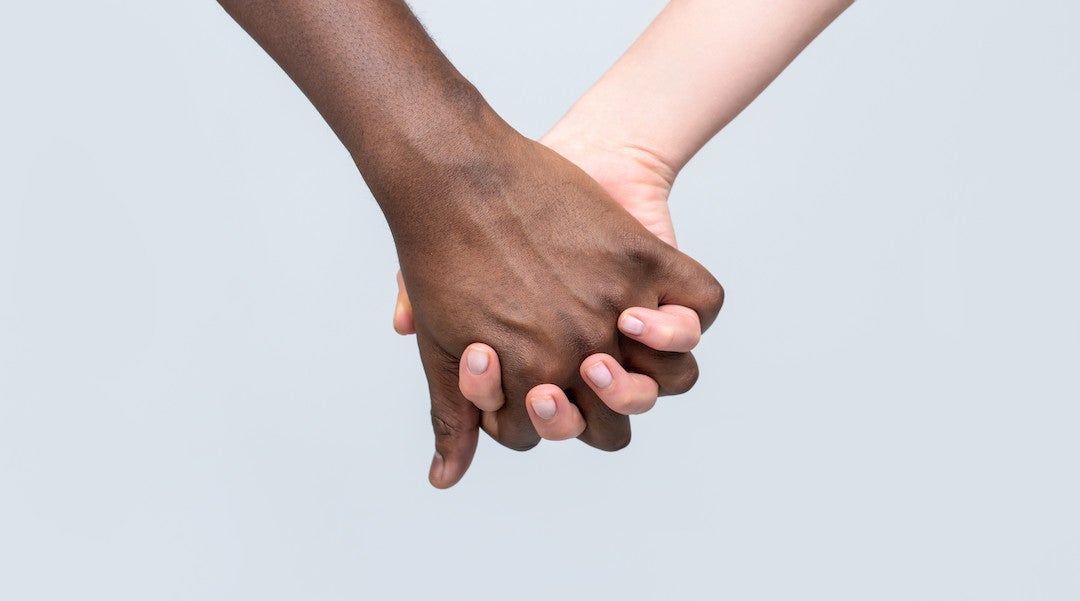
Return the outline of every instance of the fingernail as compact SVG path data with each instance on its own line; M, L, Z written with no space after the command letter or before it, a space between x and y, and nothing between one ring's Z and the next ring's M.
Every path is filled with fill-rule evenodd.
M587 377L600 389L605 389L611 386L613 382L613 378L611 373L607 367L603 362L597 362L586 370Z
M535 414L543 420L551 420L555 415L557 411L557 407L553 398L549 396L534 398L531 401L531 405Z
M468 351L467 362L467 366L469 371L474 375L481 375L487 370L489 363L489 358L486 352L473 349Z
M625 333L631 335L640 335L644 332L645 326L644 322L637 318L631 315L626 315L622 320L620 324L620 329Z
M441 481L444 468L444 460L441 454L437 451L435 451L429 471L429 478L433 483Z

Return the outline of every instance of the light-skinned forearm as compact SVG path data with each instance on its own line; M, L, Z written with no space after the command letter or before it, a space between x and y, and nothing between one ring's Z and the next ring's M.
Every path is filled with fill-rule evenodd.
M805 47L855 0L673 0L608 72L572 107L548 136L554 143L609 148L630 148L657 160L672 179L697 151L760 94Z

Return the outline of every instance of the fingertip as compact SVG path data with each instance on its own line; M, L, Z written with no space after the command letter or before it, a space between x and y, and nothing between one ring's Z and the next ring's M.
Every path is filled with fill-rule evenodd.
M579 366L579 373L586 382L594 391L599 392L613 389L625 372L617 361L610 355L603 353L597 353L586 358Z
M405 309L399 301L395 308L393 319L393 329L400 335L405 336L415 334L415 326L411 315L411 311Z
M701 323L698 315L694 310L684 306L674 305L664 305L655 310L639 307L628 309L620 316L618 323L619 330L627 336L653 349L668 352L690 352L701 340Z
M555 400L560 395L565 397L565 394L559 387L552 384L542 384L534 387L526 394L526 404L530 412L530 416L539 418L541 422L546 422L551 420L558 411L558 407L556 402L554 415L544 411L536 412L534 406L539 401L548 399Z
M479 376L487 373L493 362L497 364L498 360L497 354L491 347L482 343L474 343L467 346L463 355L467 371L474 376Z
M640 336L645 333L646 325L642 318L635 314L635 309L628 309L622 313L617 323L619 330L625 334L632 337Z
M679 305L663 305L658 308L659 313L668 316L665 324L664 339L666 343L664 347L657 349L672 352L690 352L700 343L702 332L702 324L699 314L691 308Z
M646 375L628 372L610 355L600 353L589 357L581 365L581 375L588 386L607 407L616 413L623 415L633 415L643 413L649 410L655 405L658 395L658 383Z
M428 479L433 486L440 489L450 488L459 482L468 470L474 457L478 441L478 430L474 429L468 432L461 432L455 437L447 437L437 438L436 447L429 470Z
M437 450L434 454L429 471L428 479L432 486L439 489L447 489L458 483L462 478L467 468L463 469L459 466L449 464Z
M401 335L410 335L416 333L411 303L408 297L402 274L399 269L396 278L398 291L393 318L393 327L396 332Z
M505 404L505 397L502 390L501 368L498 356L494 349L488 345L481 343L473 343L466 348L462 355L459 366L459 388L463 396L484 412L495 412Z
M553 384L542 384L531 389L526 397L526 404L529 416L537 433L544 439L554 441L571 439L580 436L586 427L585 420L577 406L571 403L563 390Z
M447 488L453 484L445 484L444 475L445 461L439 452L435 451L429 470L428 480L436 488Z
M557 404L553 396L547 395L534 396L529 398L529 405L533 413L537 417L544 422L548 422L554 419L557 414Z

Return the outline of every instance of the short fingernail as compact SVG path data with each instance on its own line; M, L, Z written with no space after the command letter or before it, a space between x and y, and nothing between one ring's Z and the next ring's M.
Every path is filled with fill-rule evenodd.
M531 405L535 414L542 419L546 421L552 419L555 415L557 411L557 407L553 398L549 396L539 397L531 399Z
M429 471L429 479L433 482L437 482L442 480L442 476L444 469L444 460L441 454L437 451L435 451Z
M487 370L489 363L489 358L486 352L474 349L468 350L467 363L468 370L474 375L481 375Z
M637 318L631 315L627 315L620 321L620 329L625 333L631 335L640 335L644 332L645 326L644 322Z
M586 374L592 383L599 388L606 389L612 385L613 379L611 372L603 362L598 362L586 370Z

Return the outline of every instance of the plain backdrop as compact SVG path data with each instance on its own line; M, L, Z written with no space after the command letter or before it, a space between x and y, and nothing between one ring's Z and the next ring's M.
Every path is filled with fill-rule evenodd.
M858 2L684 170L673 191L673 211L682 248L710 268L729 291L726 307L697 353L704 374L695 389L634 420L633 445L610 455L571 440L516 454L484 439L466 480L450 491L434 491L425 480L432 449L426 389L413 341L390 329L396 261L388 229L347 154L297 88L214 2L59 1L6 5L0 29L0 598L7 600L463 599L1068 600L1080 599L1080 207L1080 36L1080 5L1072 1ZM443 49L504 117L528 136L539 136L608 67L664 4L660 0L414 1L414 7Z

